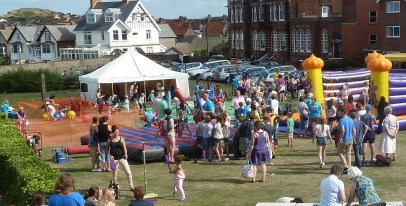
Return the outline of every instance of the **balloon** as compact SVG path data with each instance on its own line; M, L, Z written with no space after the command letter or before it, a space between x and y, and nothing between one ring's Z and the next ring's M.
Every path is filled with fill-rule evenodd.
M42 114L42 119L44 120L48 120L52 117L48 114Z
M70 111L67 113L67 117L70 119L74 119L76 117L76 113L75 112L71 110L72 111Z
M83 114L82 117L82 121L88 123L92 122L92 117L86 114Z
M54 117L58 119L62 118L61 114L60 113L56 113L55 115L54 113Z

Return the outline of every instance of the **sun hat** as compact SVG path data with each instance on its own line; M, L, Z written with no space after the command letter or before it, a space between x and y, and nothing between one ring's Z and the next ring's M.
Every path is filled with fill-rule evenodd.
M371 110L372 106L369 104L368 103L365 107L366 110Z

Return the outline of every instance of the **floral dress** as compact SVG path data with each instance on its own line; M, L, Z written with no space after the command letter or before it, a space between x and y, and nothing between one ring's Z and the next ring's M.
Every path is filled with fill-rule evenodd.
M359 205L361 206L365 206L369 205L373 203L381 202L377 192L374 187L372 180L370 178L363 176L357 177L359 178L354 179L355 186L355 193L359 201Z

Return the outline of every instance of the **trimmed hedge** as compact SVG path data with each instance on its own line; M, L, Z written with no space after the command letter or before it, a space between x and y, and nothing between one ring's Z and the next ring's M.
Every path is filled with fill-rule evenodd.
M39 157L28 147L22 134L17 129L14 121L5 119L0 119L0 176L2 178L0 186L0 190L4 193L8 204L24 205L28 205L32 195L35 191L40 190L44 191L48 195L53 193L53 187L60 175L58 171L53 169Z

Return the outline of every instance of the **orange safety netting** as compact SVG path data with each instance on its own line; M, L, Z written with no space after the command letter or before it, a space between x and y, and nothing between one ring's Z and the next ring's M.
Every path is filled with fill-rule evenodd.
M21 123L18 128L20 129L22 133L27 130L40 132L42 136L42 141L43 145L76 145L80 144L80 137L89 133L88 129L91 122L91 117L96 116L102 116L107 115L107 107L104 107L101 114L98 113L98 108L92 104L76 98L59 99L59 98L54 101L60 106L55 106L57 113L62 109L67 107L76 112L76 116L71 119L67 117L61 118L55 122L53 118L47 119L49 120L42 119L42 115L46 113L41 107L45 102L41 101L19 102L19 106L25 107L26 121ZM132 109L130 113L128 113L122 109L111 114L108 123L111 125L116 125L120 128L127 127L140 127L144 124L140 118L141 116L138 110L136 112Z

